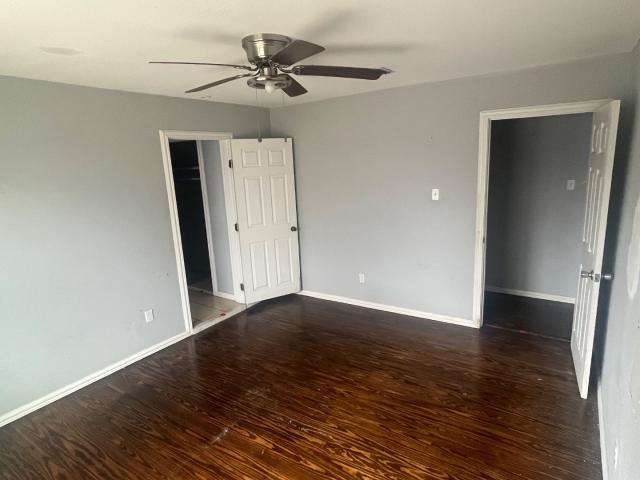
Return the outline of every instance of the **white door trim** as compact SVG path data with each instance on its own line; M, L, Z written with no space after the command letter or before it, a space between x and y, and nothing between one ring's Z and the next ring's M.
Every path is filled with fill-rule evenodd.
M480 112L479 133L478 168L476 208L473 303L472 320L477 327L482 327L482 321L485 281L485 247L488 193L489 168L490 156L491 121L498 120L587 113L592 113L612 100L610 99L588 101L501 109L484 111Z
M221 158L223 150L222 145L228 140L233 139L233 134L224 132L184 131L172 130L159 130L161 147L170 218L178 276L178 280L183 314L185 330L191 334L193 330L189 303L188 290L180 231L179 222L171 162L169 144L169 139L180 140L214 140L219 141L221 148ZM235 215L235 202L232 206L227 201L225 207L227 211L227 223L230 224L230 218ZM228 182L224 182L225 198L228 198ZM200 148L198 148L199 154L198 162L201 166L201 158ZM202 179L203 197L206 186ZM208 241L212 240L209 234L210 225L208 225ZM208 204L205 200L205 212L208 212ZM210 243L209 247L210 253L212 248ZM232 248L232 263L234 261ZM234 277L234 284L238 283ZM233 210L232 215L229 210ZM232 191L231 195L235 196Z
M246 303L245 298L244 291L241 290L240 285L243 281L242 262L240 251L240 242L239 235L235 228L237 221L237 212L235 190L235 184L233 174L233 170L228 164L232 160L231 138L220 142L220 156L223 181L223 186L226 209L229 244L231 259L233 286L234 291L232 299L239 303Z

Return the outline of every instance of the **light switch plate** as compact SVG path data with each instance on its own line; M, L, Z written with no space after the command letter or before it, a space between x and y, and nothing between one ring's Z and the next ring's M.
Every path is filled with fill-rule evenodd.
M566 189L567 191L571 191L575 190L575 180L567 180L566 185Z
M437 189L432 189L432 194L431 196L432 200L437 201L439 200L439 189L435 188Z
M145 322L147 323L151 323L154 319L154 314L153 309L149 309L144 311Z

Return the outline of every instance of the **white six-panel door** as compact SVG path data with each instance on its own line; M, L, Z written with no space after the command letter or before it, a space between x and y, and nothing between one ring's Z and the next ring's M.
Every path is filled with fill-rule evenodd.
M231 141L234 179L245 295L247 304L300 291L300 270L292 144L292 139L241 139Z
M600 286L603 279L602 268L612 172L620 106L620 101L612 101L600 108L593 114L592 131L587 182L587 194L582 239L582 252L580 273L574 313L571 343L573 360L581 396L587 399Z

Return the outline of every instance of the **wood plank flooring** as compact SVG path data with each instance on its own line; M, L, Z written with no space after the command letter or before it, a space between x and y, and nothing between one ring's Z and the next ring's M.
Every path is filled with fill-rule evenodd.
M596 403L593 394L587 402L580 400L573 375L569 346L564 342L493 328L477 330L298 296L292 296L258 305L0 429L0 479L313 479L582 480L601 479Z
M571 337L574 305L573 304L491 292L485 292L484 317L485 325L555 338L570 341Z

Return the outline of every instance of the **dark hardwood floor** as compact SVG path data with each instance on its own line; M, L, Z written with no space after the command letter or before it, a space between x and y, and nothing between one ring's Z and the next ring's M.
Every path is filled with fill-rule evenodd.
M472 329L292 295L257 306L135 364L0 429L0 479L406 479L585 480L601 478L596 402L593 395L585 402L578 395L568 343L494 328Z
M491 292L485 292L484 317L484 324L490 326L518 331L525 333L530 333L569 341L571 337L574 305L566 303Z

